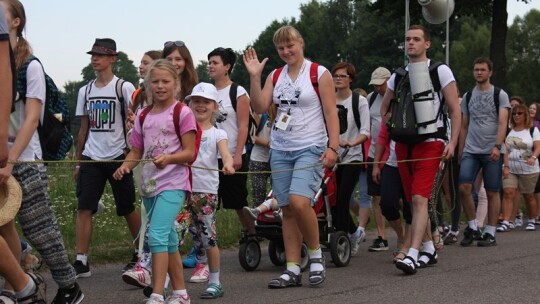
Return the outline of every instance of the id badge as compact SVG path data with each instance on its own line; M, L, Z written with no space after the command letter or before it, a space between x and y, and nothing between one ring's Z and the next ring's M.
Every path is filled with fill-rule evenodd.
M284 113L282 113L279 117L276 124L276 128L286 131L289 124L290 123L291 115Z

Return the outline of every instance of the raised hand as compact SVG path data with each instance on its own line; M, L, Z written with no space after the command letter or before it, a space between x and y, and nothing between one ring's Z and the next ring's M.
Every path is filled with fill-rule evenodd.
M250 47L244 51L243 58L244 64L250 76L254 76L262 74L265 65L268 60L268 58L264 58L260 63L255 50L255 49Z

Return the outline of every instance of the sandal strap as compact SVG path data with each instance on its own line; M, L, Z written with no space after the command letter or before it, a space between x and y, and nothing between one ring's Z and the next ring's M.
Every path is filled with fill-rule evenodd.
M309 263L319 263L324 265L325 261L324 257L320 257L322 258L311 258L309 259Z
M434 259L435 257L436 252L432 254L428 252L422 251L420 253L419 251L419 256L427 256L429 259L430 260Z

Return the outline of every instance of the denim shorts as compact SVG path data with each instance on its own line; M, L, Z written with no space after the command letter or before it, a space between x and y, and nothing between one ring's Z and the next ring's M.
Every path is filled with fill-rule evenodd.
M324 171L322 163L319 159L324 152L326 148L325 146L312 146L296 151L283 151L270 149L270 164L272 171L279 171L272 174L272 189L274 197L276 198L280 207L289 206L288 197L291 194L298 195L312 199L320 187Z
M486 191L497 192L500 190L502 181L502 156L497 161L491 160L491 154L475 154L464 152L462 156L459 177L459 184L472 184L474 181L480 169L482 169L484 187Z

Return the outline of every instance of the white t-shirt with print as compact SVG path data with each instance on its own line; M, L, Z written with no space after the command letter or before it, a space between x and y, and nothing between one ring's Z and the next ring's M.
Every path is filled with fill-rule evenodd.
M507 136L505 141L508 153L510 172L513 174L531 174L540 172L538 160L536 160L533 166L528 165L527 161L533 154L533 141L540 141L540 133L538 129L534 128L532 139L529 128L519 131L511 130Z
M8 137L8 148L12 147L17 135L25 120L25 107L26 101L22 98L33 98L39 100L42 104L41 109L40 120L42 120L46 95L46 85L44 72L42 66L37 60L33 60L28 66L27 73L26 96L24 97L20 96L14 105L15 111L10 116L10 123ZM37 129L36 129L26 147L17 160L33 160L42 159L42 152Z
M296 80L292 81L288 75L288 66L285 65L278 78L273 91L273 102L278 105L276 122L286 114L290 115L288 127L284 130L274 127L271 133L271 148L283 151L297 151L312 146L326 146L328 140L321 102L314 89L310 77L310 73L311 61L305 59ZM324 67L319 64L317 72L317 79L320 80L322 74L329 71Z
M225 131L227 135L228 139L228 143L229 151L234 158L235 155L238 136L237 114L232 105L229 94L231 85L230 85L222 89L218 90L218 100L219 112L220 116L224 118L224 120L220 122L216 122L216 126L220 129ZM245 94L249 102L249 97L246 90L242 86L238 85L237 90L237 99ZM244 146L242 154L247 153Z
M123 105L127 118L128 106L131 102L131 97L135 89L133 85L126 81L122 87L122 91L125 103L121 105L117 97L116 90L116 84L118 77L114 76L112 80L105 86L101 88L96 87L94 81L86 100L87 85L82 87L79 91L76 112L77 116L88 115L90 124L89 131L83 153L86 156L94 160L108 160L113 159L123 154L126 147L126 140L124 136L124 123L121 113L121 108Z
M193 163L192 174L192 192L206 193L213 194L217 194L219 183L219 176L218 172L198 168L206 168L216 170L218 169L218 143L223 140L227 140L227 135L225 131L213 127L207 130L203 130L198 155L195 162Z
M358 107L360 122L360 131L358 128L355 121L354 116L352 100L352 95L340 102L337 102L338 105L343 105L347 110L347 122L348 126L346 132L340 135L340 141L345 140L349 142L356 140L362 134L369 137L370 129L369 105L367 100L364 96L359 96L359 103ZM362 144L349 148L349 151L341 161L344 163L349 163L353 161L363 161L363 157ZM344 149L340 147L339 151L340 156Z

